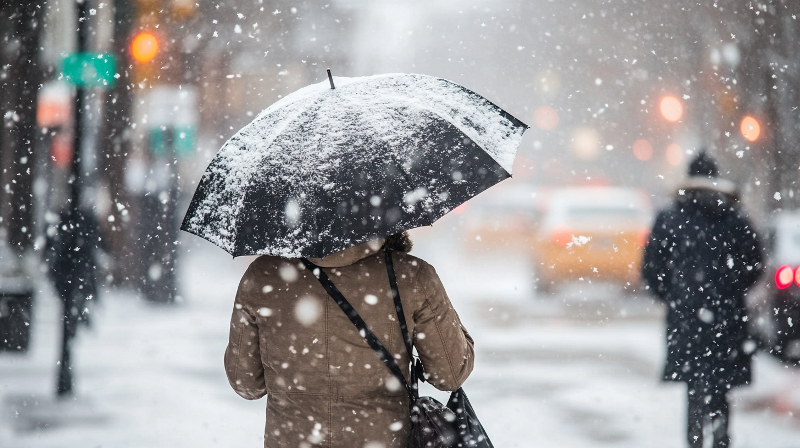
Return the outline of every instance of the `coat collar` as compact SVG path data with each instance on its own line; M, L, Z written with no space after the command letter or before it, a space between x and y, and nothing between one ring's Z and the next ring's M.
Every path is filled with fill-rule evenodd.
M351 265L378 252L382 249L385 239L381 238L375 240L369 241L361 244L327 256L322 258L316 258L310 257L307 259L319 267L342 267Z
M735 198L738 197L736 186L733 182L725 179L715 178L708 178L696 176L692 176L687 179L685 183L681 186L679 191L686 190L708 190L725 194Z

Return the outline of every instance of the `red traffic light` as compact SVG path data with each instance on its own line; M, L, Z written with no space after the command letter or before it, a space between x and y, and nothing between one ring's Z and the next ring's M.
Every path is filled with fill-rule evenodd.
M158 39L152 34L148 32L140 32L133 40L131 47L131 56L137 61L141 63L147 63L155 57L159 49Z

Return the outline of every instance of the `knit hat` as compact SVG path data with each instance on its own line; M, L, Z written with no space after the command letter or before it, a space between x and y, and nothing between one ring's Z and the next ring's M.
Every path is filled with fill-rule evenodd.
M705 150L701 150L688 166L688 176L696 176L714 178L718 176L718 169L714 160L709 156Z

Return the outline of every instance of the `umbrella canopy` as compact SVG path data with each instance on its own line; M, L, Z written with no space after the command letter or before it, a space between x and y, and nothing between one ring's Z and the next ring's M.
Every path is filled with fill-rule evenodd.
M446 80L422 75L390 74L355 78L336 78L335 90L327 81L302 88L268 107L224 144L203 175L180 228L208 240L235 256L268 254L284 257L322 257L369 240L432 223L452 209L510 175L512 164L526 125L476 93Z

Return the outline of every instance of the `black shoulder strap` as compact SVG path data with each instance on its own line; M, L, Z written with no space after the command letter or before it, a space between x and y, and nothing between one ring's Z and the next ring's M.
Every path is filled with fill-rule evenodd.
M385 249L385 259L389 281L397 315L406 348L408 353L409 359L413 361L413 357L412 344L408 330L406 321L399 294L399 289L397 285L391 250Z
M385 261L389 280L396 312L399 322L403 338L407 351L409 359L412 363L411 370L411 387L418 392L418 381L425 381L422 366L419 362L413 355L413 345L408 331L407 324L399 294L399 289L396 281L396 277L393 264L392 251L385 248Z
M359 333L376 353L380 359L400 382L403 385L413 402L417 397L416 387L411 387L405 377L400 367L391 354L382 344L358 314L328 277L322 269L305 258L302 259L305 265L319 281L326 291L334 300L354 325L358 329ZM405 328L405 321L401 319L401 328ZM407 338L407 329L404 332Z

